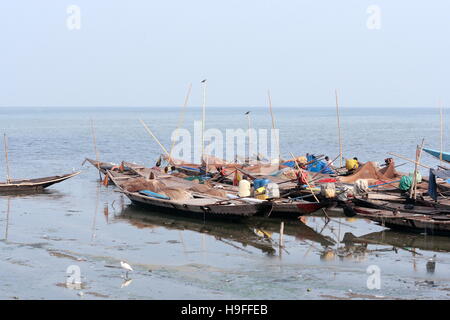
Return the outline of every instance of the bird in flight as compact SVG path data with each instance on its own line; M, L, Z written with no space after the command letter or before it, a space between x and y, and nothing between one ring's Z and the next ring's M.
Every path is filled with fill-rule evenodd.
M208 80L206 79L205 79L200 82L203 83L204 83Z
M247 115L252 111L248 111L244 114Z

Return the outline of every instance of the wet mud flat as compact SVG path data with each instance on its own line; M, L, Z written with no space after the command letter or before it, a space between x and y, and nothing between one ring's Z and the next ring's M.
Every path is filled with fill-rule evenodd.
M133 205L112 187L105 187L99 184L93 171L88 171L78 178L43 193L16 197L0 196L0 298L5 299L439 299L450 299L450 245L447 238L408 234L391 231L366 220L333 217L329 224L320 216L302 217L300 221L252 218L241 223L193 220L144 210ZM368 268L373 271L374 266L380 272L380 289L370 289ZM280 221L284 221L284 248L279 247ZM127 276L119 261L126 261L135 269ZM427 261L436 254L434 272L427 271Z

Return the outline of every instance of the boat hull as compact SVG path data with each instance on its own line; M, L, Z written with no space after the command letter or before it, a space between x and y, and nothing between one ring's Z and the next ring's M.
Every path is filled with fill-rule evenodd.
M178 216L183 216L195 218L199 218L204 220L215 219L238 220L244 219L259 214L263 214L267 211L267 207L261 204L244 204L235 206L231 205L210 204L200 205L158 199L144 196L134 193L124 192L125 195L136 205L159 212L174 214Z
M11 183L0 183L0 193L8 193L29 192L36 192L44 189L54 184L64 181L77 175L82 172L78 171L73 173L60 176L56 176L25 180L16 180Z
M447 216L449 220L436 220L433 216L405 214L394 215L393 213L387 211L377 210L359 207L354 207L353 209L360 217L364 217L376 222L381 225L388 228L403 231L433 235L450 236L450 216Z

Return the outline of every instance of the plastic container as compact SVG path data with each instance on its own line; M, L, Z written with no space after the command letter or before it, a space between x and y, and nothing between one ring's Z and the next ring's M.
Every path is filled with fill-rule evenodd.
M275 198L279 198L280 197L280 193L278 184L270 182L270 183L267 184L266 189L266 194L267 198L271 198L271 199Z
M249 197L251 194L251 185L249 181L244 179L239 181L239 187L238 196L241 197Z
M255 179L254 182L254 186L255 190L260 188L262 187L266 187L271 181L268 179Z

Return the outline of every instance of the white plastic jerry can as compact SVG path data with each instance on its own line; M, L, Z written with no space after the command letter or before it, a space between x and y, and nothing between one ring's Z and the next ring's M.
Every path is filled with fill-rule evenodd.
M251 193L251 186L250 182L244 179L243 179L239 181L239 187L238 196L241 197L250 197Z
M271 182L266 187L266 194L267 198L278 198L280 197L280 193L278 184Z

